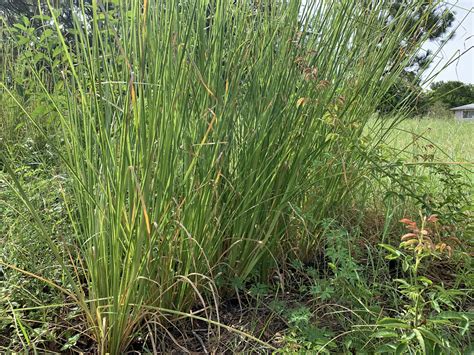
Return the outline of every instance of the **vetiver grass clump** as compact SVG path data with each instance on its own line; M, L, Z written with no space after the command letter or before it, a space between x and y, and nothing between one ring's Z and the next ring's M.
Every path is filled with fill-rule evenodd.
M253 275L267 276L293 245L306 246L296 254L308 253L316 242L287 228L301 212L319 221L346 207L348 193L359 183L364 166L362 132L378 103L424 40L417 34L426 19L413 23L410 13L422 5L415 2L394 14L388 2L330 1L297 1L145 0L95 1L75 9L75 29L65 34L58 22L59 13L52 8L42 18L47 26L52 24L55 41L43 55L52 59L46 86L45 72L32 65L23 71L37 86L44 101L36 103L51 108L60 123L63 143L54 145L67 170L71 194L64 196L78 252L69 249L70 261L62 264L67 284L60 286L79 307L88 326L86 332L96 343L100 352L120 353L126 349L139 327L152 316L187 313L204 294L217 295L217 284L227 286L234 279L244 279ZM29 203L27 194L18 183L15 187L32 212L33 221L59 261L64 256ZM24 114L41 129L29 108L23 104ZM10 84L3 82L4 92L17 97Z

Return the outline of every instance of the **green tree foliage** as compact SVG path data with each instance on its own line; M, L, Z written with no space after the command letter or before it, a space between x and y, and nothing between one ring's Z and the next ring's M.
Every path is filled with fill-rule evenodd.
M0 0L0 17L4 18L5 22L11 25L15 23L20 22L22 17L26 17L28 20L32 20L42 13L48 13L48 1L24 0ZM61 12L61 16L58 16L58 20L65 29L71 29L74 25L74 10L79 10L81 3L85 5L83 8L87 15L90 15L90 8L91 0L50 0L49 3L53 8ZM42 23L38 22L36 27L43 28Z
M424 37L431 41L446 41L452 38L452 33L447 33L454 20L455 14L451 11L442 3L433 10L432 0L425 0L423 4L419 7L417 11L412 13L411 18L411 23L405 27L406 39L401 45L401 52L411 43L417 42ZM409 65L406 70L410 72L417 72L429 63L432 52L428 50L412 58ZM411 2L414 0L397 0L393 2L390 11L391 15L393 16L407 7L407 2ZM423 28L419 28L413 32L414 25L418 20L424 17L427 25Z
M0 15L6 19L10 23L16 20L20 16L25 16L29 17L33 15L33 7L31 3L26 0L3 0L0 4Z
M420 72L432 61L432 52L428 50L424 50L419 52L416 56L412 57L404 71L400 75L399 80L389 89L378 109L380 113L388 114L399 108L403 107L411 109L416 114L420 114L424 113L427 107L427 99L421 86ZM425 0L415 13L414 11L410 16L412 23L416 23L419 19L424 18L426 22L426 26L422 28L418 28L414 32L412 24L408 24L405 28L405 38L400 44L399 50L401 56L405 55L412 42L415 43L423 38L430 41L447 41L453 37L453 33L448 32L454 20L455 14L442 3L433 9L432 1ZM389 11L392 16L406 9L408 3L414 2L412 0L395 0Z
M420 80L414 72L403 71L396 82L389 89L384 96L384 99L378 107L379 113L387 115L400 108L409 109L414 115L420 115L426 113L428 98L423 91Z
M446 108L450 108L464 105L469 104L474 102L474 85L465 83L458 81L449 81L445 82L441 81L432 84L430 96L433 101L437 101L443 104Z

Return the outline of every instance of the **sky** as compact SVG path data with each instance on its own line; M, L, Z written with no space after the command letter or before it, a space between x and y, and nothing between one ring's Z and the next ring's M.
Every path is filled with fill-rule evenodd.
M463 52L468 51L439 73L433 81L449 81L454 80L474 84L474 0L446 0L446 3L452 4L452 10L455 14L455 22L451 28L456 30L454 38L447 42L435 59L428 72L436 73L440 71L442 67L449 63L451 58L459 56ZM439 43L434 42L425 44L424 48L434 50L439 46Z
M455 36L443 46L442 50L437 55L431 66L424 75L424 79L428 81L424 86L428 87L431 82L438 81L459 81L467 83L474 84L474 0L441 0L441 2L448 6L455 14L455 20L450 30L456 29ZM426 43L423 47L425 49L430 49L435 52L441 43L434 41ZM306 0L302 0L302 5L305 6ZM455 57L459 57L458 59L453 61ZM438 74L433 78L431 75ZM461 52L465 54L460 56ZM449 63L448 67L444 67Z

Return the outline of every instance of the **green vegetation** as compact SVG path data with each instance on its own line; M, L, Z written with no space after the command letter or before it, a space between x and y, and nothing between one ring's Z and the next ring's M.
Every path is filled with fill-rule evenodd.
M424 115L431 104L435 101L440 99L439 95L435 98L431 97L424 92L423 85L424 81L420 74L426 71L433 58L437 55L437 50L434 51L422 49L415 55L405 52L405 43L417 42L423 36L429 41L446 42L453 38L457 28L451 28L454 22L455 15L451 6L445 2L435 2L435 7L432 2L423 0L417 1L411 0L407 2L418 3L419 7L414 11L409 14L411 23L405 27L405 37L400 44L399 54L410 56L407 65L383 97L377 108L379 113L390 116L402 110L410 110L413 114L420 115ZM390 12L395 13L401 9L406 5L407 1L403 0L395 0L390 2ZM426 16L426 26L415 32L411 31L421 16Z
M418 149L423 145L425 146L432 145L427 148L432 150L433 153L436 152L436 160L443 162L451 162L472 163L474 160L474 142L472 138L474 131L474 124L471 122L457 122L451 117L442 117L435 119L425 119L407 120L403 122L391 133L391 137L387 139L387 143L401 149L407 148L408 152L413 154L414 150Z
M464 105L474 103L474 85L470 84L466 84L458 81L452 81L444 82L436 82L431 85L431 91L429 94L432 98L433 101L438 101L443 104L447 108L451 108Z
M77 3L70 27L62 25L61 12L48 2L33 17L2 27L0 121L0 241L4 247L0 255L0 349L7 351L64 351L102 353L192 351L285 351L411 353L461 353L472 347L472 238L473 234L472 165L451 162L472 163L472 146L462 138L471 127L465 122L455 139L424 132L422 120L415 136L400 129L413 123L398 124L405 111L393 120L373 119L375 111L424 43L437 29L430 14L439 7L431 2L414 1L397 10L388 2L307 1L303 12L299 1L229 1L225 0L167 1L118 0ZM442 146L446 155L433 146L431 140ZM442 121L441 128L455 125Z

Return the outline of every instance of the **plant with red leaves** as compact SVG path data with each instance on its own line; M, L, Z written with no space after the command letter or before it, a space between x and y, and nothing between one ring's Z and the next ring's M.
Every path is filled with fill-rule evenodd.
M404 224L408 231L409 232L401 236L400 248L407 250L414 251L416 260L415 267L417 269L421 260L425 257L430 256L435 256L440 257L444 255L451 257L453 253L453 247L447 243L441 241L437 243L433 242L439 219L437 215L421 216L421 226L416 221L406 218L401 219L400 222ZM455 237L451 237L446 241L457 241Z

